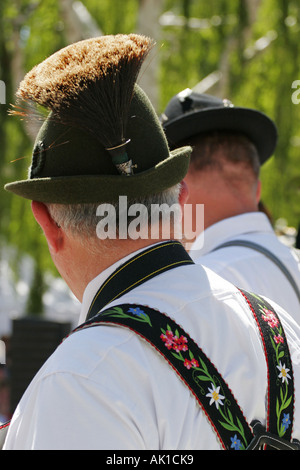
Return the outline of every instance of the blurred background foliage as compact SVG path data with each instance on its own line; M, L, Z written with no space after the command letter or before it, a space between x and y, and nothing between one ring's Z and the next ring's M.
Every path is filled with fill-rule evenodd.
M298 97L291 84L300 78L300 4L299 0L161 0L46 0L0 0L0 77L2 88L2 99L0 107L0 176L2 188L5 182L25 177L31 160L31 150L38 123L21 121L17 118L8 116L8 111L18 85L24 74L36 64L58 49L75 41L96 35L137 32L152 36L158 43L142 74L141 84L149 95L158 113L162 112L168 101L174 94L188 87L229 99L236 105L256 108L266 113L276 122L279 132L279 142L274 156L262 169L263 199L274 219L286 218L288 225L298 227L300 220L300 105L292 102L293 92ZM36 264L27 309L31 313L42 312L41 296L45 289L44 273L50 270L56 275L45 241L31 214L30 202L2 191L0 201L0 238L2 250L13 247L11 262L14 266L17 277L20 257L26 254L31 255ZM5 104L3 98L3 83L5 87Z

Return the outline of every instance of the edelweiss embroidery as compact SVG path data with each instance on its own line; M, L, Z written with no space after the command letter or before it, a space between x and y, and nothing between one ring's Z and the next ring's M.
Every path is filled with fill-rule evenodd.
M183 329L168 316L146 306L124 304L104 310L76 330L104 323L114 324L127 327L137 333L163 355L182 379L186 383L207 416L216 432L223 447L227 449L244 450L254 441L252 428L248 424L231 391L214 366L192 339L185 333ZM290 442L293 417L293 391L292 368L286 342L285 335L278 318L262 298L241 291L249 305L260 330L265 351L269 374L268 405L268 418L270 425L266 429Z
M293 409L293 387L289 385L292 383L292 367L288 347L282 326L278 318L273 311L270 310L263 299L255 294L251 294L258 307L258 313L255 317L260 328L265 329L265 341L268 341L270 346L268 349L269 353L269 358L267 358L267 362L270 374L274 375L274 380L272 380L272 385L273 389L272 393L275 397L275 401L269 406L272 406L272 413L275 412L277 421L273 420L272 428L274 426L273 433L275 430L279 437L285 437L287 430L290 431L291 417Z
M219 423L227 430L235 432L230 439L232 443L231 448L235 450L245 449L247 442L243 428L239 420L235 420L230 408L231 403L229 398L222 394L221 386L216 381L216 377L210 374L205 363L200 357L195 358L189 346L189 342L186 336L180 335L177 328L174 333L168 323L167 330L161 329L161 333L160 338L163 342L165 346L177 360L182 362L184 367L191 371L191 378L203 390L203 395L209 399L209 405L214 406L219 413Z

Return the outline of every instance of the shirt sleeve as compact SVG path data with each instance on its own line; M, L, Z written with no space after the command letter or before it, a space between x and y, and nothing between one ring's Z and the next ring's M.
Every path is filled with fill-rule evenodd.
M38 385L38 390L31 390L29 397L21 402L22 409L17 410L11 424L11 428L7 437L4 449L44 450L125 449L145 449L145 444L137 426L132 417L135 411L130 409L118 398L114 397L114 393L85 377L75 376L68 373L60 373L45 377Z

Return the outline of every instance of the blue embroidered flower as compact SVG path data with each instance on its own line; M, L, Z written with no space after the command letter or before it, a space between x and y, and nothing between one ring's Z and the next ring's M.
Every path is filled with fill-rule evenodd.
M284 413L284 415L282 419L282 425L284 429L285 432L289 427L289 426L291 423L290 419L290 415Z
M134 308L130 308L129 307L128 312L132 314L140 317L145 315L145 312L141 309L138 307Z
M240 440L237 437L237 435L234 435L234 436L230 438L232 443L231 446L234 450L240 450L242 448L242 444Z

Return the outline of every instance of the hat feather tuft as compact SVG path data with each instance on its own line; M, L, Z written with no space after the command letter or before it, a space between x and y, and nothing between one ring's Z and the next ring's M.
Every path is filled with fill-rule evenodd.
M32 101L52 111L52 118L68 125L78 127L94 135L104 147L112 147L123 143L126 138L126 127L129 116L129 110L135 85L141 66L154 43L151 39L141 35L133 34L125 35L119 34L99 37L81 41L66 47L55 53L31 70L20 84L17 94L17 98L27 101Z

